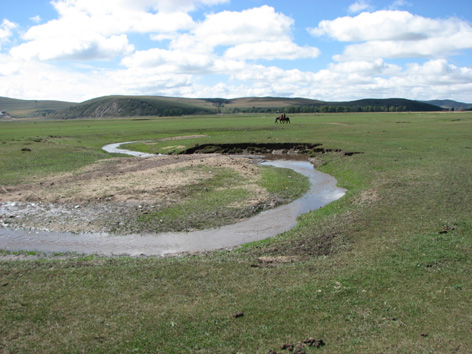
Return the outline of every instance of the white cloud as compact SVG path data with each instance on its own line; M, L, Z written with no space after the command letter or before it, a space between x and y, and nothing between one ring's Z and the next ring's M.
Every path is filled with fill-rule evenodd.
M171 44L173 49L188 49L192 48L192 51L198 51L207 52L211 51L218 46L231 46L250 43L278 41L290 38L290 28L293 23L293 19L275 11L273 7L266 6L245 10L240 12L232 11L225 11L213 14L209 14L203 22L198 24L189 34L181 36Z
M8 78L8 85L0 85L0 96L28 99L49 99L69 101L81 101L95 97L101 96L104 90L110 94L119 92L120 88L102 72L97 70L89 74L80 73L73 70L61 69L48 63L31 60L15 59L8 55L0 55L0 79L3 76Z
M134 47L128 43L128 39L125 35L105 37L94 33L83 32L67 35L63 32L55 36L42 37L36 40L28 42L14 48L10 52L13 57L25 59L54 60L93 60L108 59L120 55L131 53Z
M145 12L186 13L192 11L201 6L211 6L229 2L229 0L102 0L98 1L94 0L53 0L52 3L61 15L66 15L71 12L80 11L86 12L93 16L100 16L118 11L121 9L126 9L130 11Z
M154 39L172 39L168 49L153 49L137 52L123 59L121 63L129 68L140 67L150 67L162 65L173 68L176 73L218 73L231 75L234 70L240 70L246 65L237 61L260 59L284 59L313 58L318 56L320 52L316 47L301 47L294 43L290 37L290 30L293 20L285 15L276 12L272 7L263 6L239 12L226 11L215 14L210 14L190 32L179 35L174 33L172 36L160 35L153 36ZM221 57L216 51L217 47L227 48Z
M395 0L389 7L390 10L396 10L402 7L409 6L412 4L404 0Z
M449 63L445 59L429 60L422 65L415 63L409 64L404 68L388 65L383 69L377 71L374 67L370 68L368 64L350 63L343 63L332 65L323 74L325 85L324 96L327 92L329 96L339 94L339 99L345 99L350 94L358 98L372 97L377 98L403 97L411 99L427 100L435 98L451 98L451 92L455 92L455 99L469 101L468 97L472 94L472 68L458 67ZM378 61L379 67L385 67L383 63ZM331 93L333 89L338 93ZM357 70L360 66L361 70Z
M41 21L41 17L39 15L35 15L37 16L30 17L30 20L35 23L40 23Z
M346 17L338 18L332 21L321 21L318 27L310 30L313 35L318 36L326 35L340 41L349 42L366 42L347 46L342 56L337 56L336 60L344 60L376 58L413 57L433 57L450 55L458 50L472 48L472 28L469 23L455 18L445 19L431 19L415 15L405 11L379 11L372 13L365 12L355 17Z
M330 101L337 101L350 100L369 97L378 98L404 97L411 99L427 100L435 98L451 98L451 91L455 95L454 99L468 101L472 93L472 69L453 65L444 60L431 60L422 65L412 63L404 68L396 65L389 64L380 59L373 62L361 61L332 64L326 69L315 72L305 72L298 70L285 70L275 67L266 67L259 65L248 66L242 71L235 75L235 79L240 80L246 84L250 93L257 89L260 96L279 95L283 94L293 97L305 97Z
M197 22L188 13L200 7L229 2L225 0L58 0L52 2L59 14L58 19L30 27L23 35L24 42L10 50L10 54L0 54L0 80L8 81L8 85L0 85L0 96L21 98L54 99L77 101L110 94L160 95L194 97L284 96L293 97L306 97L331 101L364 98L404 97L414 99L448 98L469 101L472 96L472 69L453 65L444 58L449 54L472 47L471 24L458 19L430 19L400 11L379 11L322 22L310 32L316 36L327 36L347 44L342 53L335 57L336 61L319 69L313 60L313 70L283 69L276 60L312 59L320 56L320 49L306 44L298 45L293 37L294 19L266 5L241 11L226 11L204 14L204 18ZM131 33L143 34L156 41L156 48L135 51ZM95 62L87 63L83 60L117 58L121 58L121 68L100 69ZM16 25L4 19L0 26L0 45L11 39ZM419 56L430 58L423 64L398 62L389 58ZM364 11L369 1L358 1L351 6L351 11ZM77 61L55 66L53 60L66 60ZM272 60L271 66L262 65L259 59ZM396 1L391 6L406 6L405 1Z
M372 61L355 61L338 63L334 64L335 63L330 64L329 67L330 71L338 73L356 73L368 76L377 75L395 75L401 72L402 68L400 66L386 63L383 59L377 59Z
M211 6L224 3L227 3L231 0L153 0L143 0L148 3L155 3L154 7L160 11L169 12L176 12L174 11L181 12L179 11L188 12L195 10L199 6L203 5L207 6Z
M175 72L172 67L162 66L152 68L146 68L134 67L129 69L110 72L107 73L107 78L111 80L120 90L121 94L141 95L146 94L156 94L157 91L162 95L166 95L171 94L180 96L182 95L177 93L193 87L195 81L192 75L179 73Z
M348 11L351 13L357 13L368 9L371 7L369 3L365 0L361 0L359 1L358 1L349 6L349 7Z
M251 59L288 59L290 60L302 58L315 58L319 56L320 52L317 48L311 47L300 47L291 41L289 40L283 40L279 41L263 41L251 43L245 43L229 48L225 53L225 57L235 59L240 59L244 60Z
M444 59L439 59L437 60L430 60L422 65L415 63L408 65L405 76L409 78L413 81L425 85L440 86L459 85L463 85L465 84L472 85L472 68L462 67L458 67L449 63Z
M319 23L318 27L311 30L312 34L317 36L326 35L340 41L353 42L357 41L378 40L416 40L435 36L439 33L450 32L458 29L456 20L435 20L417 16L405 11L378 11L372 13L364 12L354 17L347 16L338 18L332 21L326 20Z
M0 50L3 42L4 43L8 42L10 37L14 34L12 30L16 28L17 26L18 25L6 19L4 19L2 23L0 25Z
M52 3L59 14L59 18L30 28L23 37L26 42L17 47L12 49L12 56L26 58L37 58L41 60L59 60L63 59L84 60L110 59L116 56L129 54L133 50L133 46L129 44L126 34L131 32L146 33L168 33L184 29L188 30L195 25L192 19L186 12L178 12L179 6L186 9L193 8L196 4L211 2L210 0L190 1L183 1L135 0L70 0L66 1L56 1ZM161 7L170 10L176 10L169 13L156 13L149 10Z
M168 50L155 48L145 51L139 51L130 56L123 59L122 64L132 69L135 68L141 68L145 69L159 67L165 67L175 73L198 73L203 74L207 72L213 71L212 67L214 66L214 58L210 55L199 53L194 53L191 55L184 51L178 50Z
M90 73L81 73L73 70L59 69L55 66L47 63L30 60L15 59L8 55L0 55L0 77L8 77L8 85L0 85L0 96L34 99L56 99L70 101L81 101L106 94L157 94L169 96L200 97L222 97L271 96L304 97L332 101L336 101L371 97L376 98L403 97L413 99L451 98L468 102L472 96L472 68L455 66L444 59L431 60L423 64L411 63L403 68L399 66L387 63L382 60L347 62L332 64L325 69L316 72L282 69L276 66L266 66L215 57L205 72L197 67L206 67L205 61L207 56L186 64L185 62L172 63L172 59L178 59L178 54L170 58L164 53L153 53L165 60L158 65L142 66L150 53L143 52L142 63L134 62L132 66L119 70L95 70ZM226 74L230 79L226 83L206 84L205 77L212 74ZM187 72L183 69L187 65Z

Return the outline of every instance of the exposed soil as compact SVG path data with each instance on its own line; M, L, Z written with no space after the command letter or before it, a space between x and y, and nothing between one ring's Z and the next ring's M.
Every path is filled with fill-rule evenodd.
M34 183L10 186L0 186L0 240L3 248L9 250L33 250L43 252L63 252L94 253L106 255L155 255L184 254L190 252L204 252L216 249L231 248L242 244L272 237L295 226L297 216L323 206L343 196L346 191L337 187L335 179L314 169L312 164L307 161L307 154L333 152L349 156L355 153L319 148L317 144L239 144L235 145L206 145L180 155L141 157L102 160L79 171L49 178ZM195 232L184 228L182 232L161 232L170 230L140 229L139 217L166 208L174 203L179 203L186 197L185 192L189 185L204 185L205 179L211 178L211 172L221 168L232 169L242 177L236 188L244 188L250 192L251 197L244 200L245 212L212 227L219 227ZM308 177L311 184L309 192L295 202L274 208L282 202L257 185L261 171L255 164L260 162L259 157L263 152L273 157L264 163L277 167L289 168ZM306 244L294 245L301 257L307 253L325 254L329 252L331 236L324 233L318 250L304 250ZM273 266L297 260L283 257L271 259L261 258L258 266ZM104 149L112 153L124 153L140 157L142 153L119 149L122 144L109 144ZM255 156L221 155L236 152ZM289 160L281 159L281 155L291 155ZM216 149L220 154L211 154Z
M157 233L153 231L148 233L130 234L125 236L96 232L75 234L68 232L13 230L9 228L0 228L0 249L13 251L20 250L51 253L74 252L81 254L99 254L109 256L115 255L146 256L159 256L176 255L232 248L242 244L266 239L289 230L295 226L299 215L318 209L343 196L346 190L336 187L336 180L332 177L315 170L310 162L306 161L282 160L272 160L263 163L271 166L289 168L309 178L311 186L308 192L302 197L290 203L265 211L246 219L225 226L197 231L171 232ZM315 242L316 250L306 244L306 239L295 247L298 251L291 255L304 257L308 254L324 254L329 248L329 241L323 237L316 237L322 244ZM79 207L74 215L63 213L62 220L74 220L83 210ZM112 220L119 220L125 216L127 210L123 208L123 214L114 211L110 216ZM29 203L30 210L26 210L25 214L30 213L34 205L43 205L39 203ZM277 254L277 251L265 252L261 250L261 257L271 254ZM281 263L279 258L278 263L261 263L261 266L274 266ZM49 217L48 213L43 211L44 217ZM118 203L110 203L113 208ZM107 213L102 216L107 220ZM303 241L296 238L296 242ZM324 245L327 240L328 246ZM7 203L7 207L12 206Z
M100 161L77 172L48 178L36 183L0 187L0 223L11 228L27 228L43 230L81 232L86 231L126 233L140 231L131 225L141 215L182 201L185 197L184 186L211 178L208 168L228 168L234 170L245 179L244 188L251 190L251 199L245 201L250 205L271 205L270 196L256 184L260 172L251 159L240 157L216 155L183 155L179 156L159 156L147 158L125 158ZM206 169L192 168L204 165Z
M198 145L177 155L102 160L77 172L51 177L35 183L11 186L1 186L0 191L0 225L15 229L21 228L61 232L102 232L122 234L152 231L143 228L143 224L137 222L140 216L166 208L173 204L181 203L186 197L185 187L212 177L210 173L194 167L203 166L207 168L228 168L234 170L245 179L244 185L238 184L237 188L244 188L250 191L251 198L244 201L247 207L241 215L234 215L234 220L220 221L224 224L235 222L239 219L249 217L263 210L277 206L281 203L256 184L260 171L255 165L254 159L226 154L244 154L249 155L260 154L271 155L279 159L281 155L301 156L305 160L308 154L335 152L350 156L355 152L320 148L320 144L294 143L267 143L263 144L247 143L238 144L212 144ZM175 140L191 138L185 137L166 138L161 140Z
M285 154L292 155L302 154L305 156L308 154L320 154L335 152L346 156L350 156L361 153L359 152L349 152L339 149L328 149L320 147L322 144L296 143L235 143L231 144L207 144L197 145L180 153L183 154L215 153L226 154L268 154L281 155Z

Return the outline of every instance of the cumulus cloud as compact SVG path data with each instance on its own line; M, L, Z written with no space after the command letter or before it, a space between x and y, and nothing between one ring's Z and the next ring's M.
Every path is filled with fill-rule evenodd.
M424 57L449 55L455 51L472 48L472 28L469 23L455 18L445 19L431 19L415 15L405 11L379 11L371 13L365 12L355 17L343 17L330 21L321 21L317 27L309 31L315 36L321 36L325 35L343 42L365 42L347 46L343 55L335 57L338 60L351 60L355 58L365 59L370 58Z
M230 69L242 69L234 62L259 59L281 59L316 58L320 53L319 49L312 47L301 47L294 43L290 36L290 32L293 19L277 12L271 7L262 5L262 7L245 10L240 12L228 11L208 15L203 22L197 24L190 32L171 36L157 35L152 38L157 39L172 39L168 49L151 49L144 51L139 51L123 59L121 63L128 67L142 66L147 67L158 65L169 65L174 67L176 71L189 72L194 72L198 70L202 73L208 72L215 73ZM217 47L225 48L222 56L217 54ZM224 61L228 61L228 65L222 65Z
M125 35L105 37L94 33L81 32L72 34L66 37L63 32L56 36L42 37L36 40L28 42L14 48L10 51L13 57L25 59L54 60L95 60L106 59L132 52L134 48L129 42Z
M29 99L49 99L69 101L81 101L95 97L101 96L104 89L111 94L118 93L116 83L109 79L105 73L99 70L94 70L91 75L67 69L62 68L43 62L13 58L9 55L4 55L0 54L0 76L8 77L8 85L0 85L0 96Z
M395 0L389 7L390 10L396 10L402 7L409 6L412 4L404 0Z
M397 65L387 63L381 59L377 59L372 61L356 61L337 63L331 63L329 66L330 71L338 73L358 73L366 76L381 75L395 75L401 72L402 68Z
M284 59L315 58L320 55L320 50L313 47L301 47L289 40L282 40L278 41L263 41L252 43L245 43L229 48L225 53L225 57L236 59L267 59L271 60L276 59Z
M317 28L312 29L311 33L317 36L326 35L340 41L346 41L351 42L373 40L414 40L437 36L438 34L455 32L462 26L467 24L458 22L454 19L444 20L437 20L425 18L421 16L414 15L406 11L378 11L372 13L364 12L355 17L346 16L338 18L332 21L328 20L321 21Z
M173 71L169 66L158 66L160 67L148 68L134 67L129 69L110 72L107 73L107 79L112 80L116 87L120 88L122 94L138 95L149 94L154 94L158 92L163 95L173 95L182 96L182 92L192 88L195 82L194 76L188 74L180 73Z
M9 85L0 85L0 96L81 101L106 94L159 94L169 96L200 97L222 97L271 96L304 97L331 101L355 99L369 97L377 98L402 97L413 99L449 98L453 93L456 100L468 101L472 94L472 69L454 65L443 59L431 60L421 64L412 63L402 67L388 63L382 60L333 63L325 69L314 72L296 69L286 70L276 66L267 66L236 60L229 60L216 57L208 67L204 61L172 63L164 53L154 53L154 57L160 57L163 62L147 66L135 65L118 70L94 70L90 75L72 70L60 69L49 63L14 59L7 55L0 55L0 76L7 76ZM201 79L206 75L221 75L223 72L231 78L226 83L206 84ZM142 52L143 63L151 64L145 56L150 53ZM200 66L207 67L206 71L191 70ZM187 65L187 72L181 69ZM205 56L200 60L208 60Z
M224 3L227 3L231 0L139 0L147 3L154 3L154 8L164 12L173 12L177 11L189 12L193 10L197 7L202 5L211 6Z
M348 11L351 13L357 13L368 9L371 7L369 3L365 0L361 0L359 1L358 1L349 6L349 7Z
M377 98L400 97L415 99L448 98L454 93L454 99L467 101L472 96L472 68L453 65L445 59L447 55L472 47L472 32L470 24L458 19L429 19L403 11L384 11L357 13L370 9L368 0L355 2L350 8L354 15L321 22L309 31L315 36L326 36L347 45L333 63L315 69L320 50L306 42L300 45L293 38L294 19L269 6L262 6L239 11L225 11L199 14L198 20L191 17L193 11L202 7L225 3L229 0L56 0L51 2L58 12L57 19L32 26L23 35L23 42L10 50L9 54L0 54L0 77L8 79L8 85L0 85L0 96L78 101L109 94L155 94L171 96L200 97L283 96L292 97L306 97L331 101L373 97ZM16 25L5 19L0 25L0 45L11 40ZM277 59L296 60L302 58L307 68L313 62L312 69L284 69ZM139 34L155 41L145 45L155 44L155 48L147 49L136 43L136 51L130 34ZM107 63L105 69L85 60L121 58L118 69ZM427 58L422 64L391 59L419 56ZM71 60L66 65L54 66L54 60ZM408 5L404 0L398 0L391 4L396 7Z
M194 21L187 13L178 10L182 8L187 10L194 8L196 4L217 2L222 0L167 1L161 0L57 0L52 3L59 14L59 18L40 25L31 27L22 37L26 42L15 48L11 52L13 56L23 58L36 58L42 60L60 60L65 59L82 60L110 59L116 56L129 54L135 48L128 42L127 33L168 33L184 29L188 30L194 26ZM154 12L162 8L169 12Z
M411 99L426 100L434 98L451 98L451 93L455 94L455 99L467 101L472 91L472 69L455 66L442 59L428 61L422 65L413 63L404 68L397 66L391 66L378 60L375 66L368 62L361 62L332 64L327 68L306 76L306 80L297 87L297 95L304 97L310 97L330 101L354 99L369 97L378 98L404 97Z
M0 25L0 50L2 46L2 43L4 43L8 42L13 33L13 28L14 30L17 26L16 24L6 19L4 19L2 23Z
M35 15L37 16L30 17L30 20L35 23L40 23L41 21L41 17L39 15Z
M387 63L380 59L373 61L365 61L334 63L323 69L316 72L310 72L298 70L286 70L276 67L267 67L259 65L249 65L242 71L235 74L235 78L245 83L251 92L257 89L260 95L267 96L283 93L287 96L296 97L305 97L330 101L337 101L350 100L368 97L377 98L406 97L405 98L422 100L440 97L448 99L453 91L457 99L467 101L472 91L472 68L459 67L449 63L445 59L431 60L421 65L412 63L404 67Z
M116 12L125 9L130 11L147 12L153 12L178 13L182 12L186 13L196 9L198 6L211 6L229 2L229 0L102 0L98 1L94 0L55 0L51 2L61 15L64 15L71 11L84 11L90 14L99 16L104 14Z
M208 15L203 22L198 24L191 32L186 35L181 36L172 43L171 47L175 49L186 48L193 48L198 51L211 51L218 46L231 46L250 43L279 41L282 39L289 39L290 33L290 28L293 23L293 19L275 11L273 7L263 6L246 10L240 12L234 11L225 11Z
M212 71L214 64L214 57L206 54L194 53L191 55L184 51L178 50L170 50L154 48L146 51L139 51L123 59L122 64L130 68L141 68L146 69L158 67L165 67L167 72L171 71L177 73L195 73L204 74Z
M405 77L409 77L413 82L417 82L426 85L440 86L459 85L472 85L472 68L460 67L449 63L444 59L439 59L435 60L430 60L422 65L415 63L409 64L407 68Z

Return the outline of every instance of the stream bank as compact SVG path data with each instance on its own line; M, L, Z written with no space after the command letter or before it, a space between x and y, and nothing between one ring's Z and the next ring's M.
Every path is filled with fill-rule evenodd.
M19 250L49 252L74 252L82 254L146 256L160 256L232 248L247 243L273 237L294 227L298 216L307 212L320 208L344 195L345 190L336 186L336 181L333 177L315 170L312 164L307 161L283 160L269 160L262 163L270 166L289 168L308 177L311 185L309 191L301 198L291 203L269 210L264 211L254 217L232 224L213 229L187 232L176 232L118 235L100 232L82 232L76 233L66 232L34 231L20 229L0 228L0 249L15 251ZM105 151L131 154L140 157L134 152L119 147L125 143L106 145Z

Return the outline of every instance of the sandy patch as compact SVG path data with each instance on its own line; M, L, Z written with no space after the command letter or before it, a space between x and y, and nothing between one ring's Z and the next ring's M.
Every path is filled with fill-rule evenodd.
M0 191L0 223L6 226L16 228L33 228L42 230L79 232L84 231L110 231L110 227L117 230L131 228L136 219L140 215L180 203L186 198L185 187L204 182L212 177L216 169L229 169L234 171L241 177L240 182L224 188L242 188L249 191L251 197L244 200L244 206L252 206L271 203L269 193L257 184L261 172L252 159L240 157L217 155L177 155L173 156L158 156L146 158L126 158L103 160L76 172L48 178L35 183L13 186L4 186ZM225 207L240 207L236 202Z
M74 174L68 174L47 179L37 183L24 185L3 187L0 193L0 202L22 201L27 202L73 203L79 204L84 203L110 201L144 203L164 199L175 198L175 193L183 186L211 178L211 168L228 168L234 170L246 180L246 185L256 181L259 174L259 170L250 159L217 155L181 156L158 156L144 159L130 158L108 160L100 161Z

